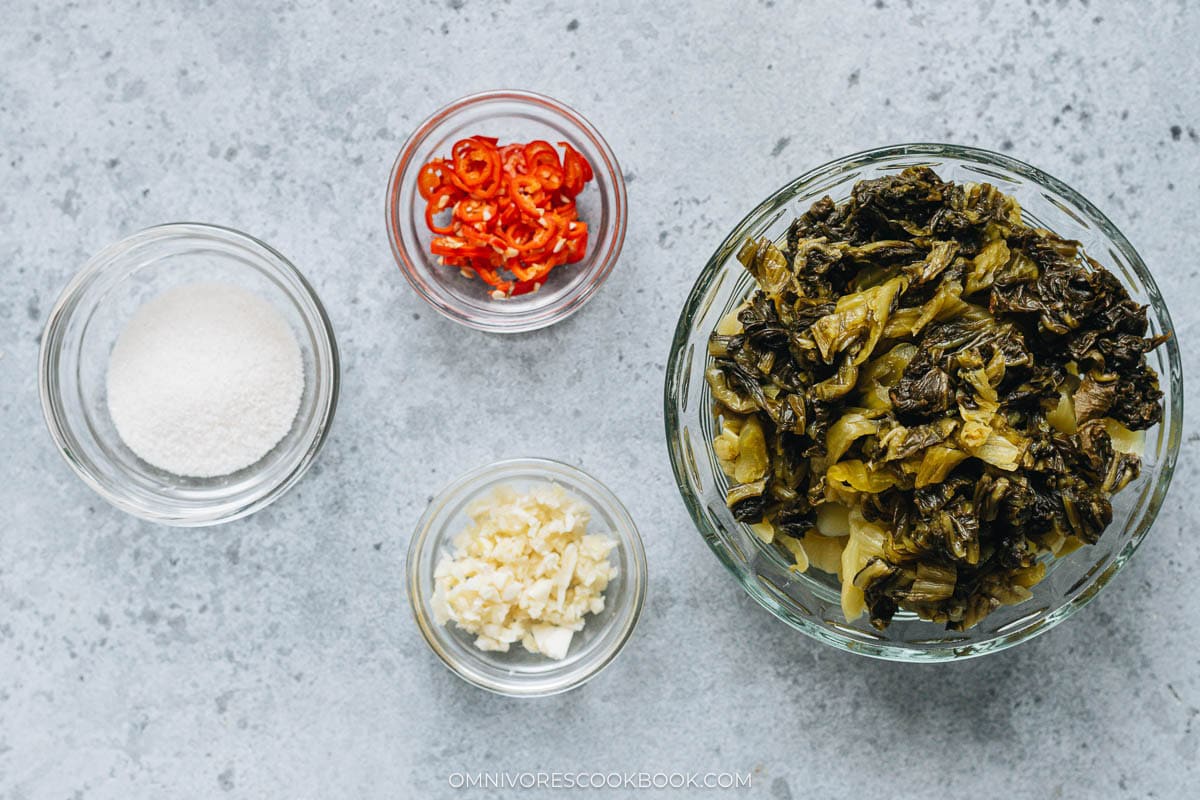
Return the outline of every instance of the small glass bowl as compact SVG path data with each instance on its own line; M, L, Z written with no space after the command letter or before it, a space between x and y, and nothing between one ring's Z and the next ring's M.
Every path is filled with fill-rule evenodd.
M499 694L517 697L544 696L564 692L583 684L615 659L636 626L643 604L647 581L647 566L641 537L627 511L607 488L591 476L566 464L546 459L529 458L499 461L476 469L456 479L435 497L422 517L411 540L406 563L408 597L418 625L428 644L447 666L467 682ZM586 616L584 629L575 633L566 658L560 661L527 652L520 643L513 644L508 652L487 652L474 647L474 636L458 628L453 620L438 626L431 607L435 567L443 555L452 553L453 539L470 524L466 511L470 503L498 486L509 485L518 489L553 482L584 502L593 513L588 532L609 534L619 542L611 557L619 572L604 591L605 607L600 614Z
M1149 270L1131 244L1094 205L1060 181L1023 162L991 151L943 144L904 144L853 154L811 170L768 197L732 230L703 268L685 304L672 342L665 385L666 436L676 482L701 536L752 598L781 620L820 641L848 651L890 660L929 662L968 658L996 652L1049 630L1093 598L1128 561L1149 530L1166 495L1178 453L1182 428L1183 383L1179 344L1174 336L1147 356L1160 378L1164 407L1163 422L1147 430L1141 475L1113 498L1113 521L1097 543L1048 562L1046 577L1032 588L1033 597L1024 603L998 608L970 630L956 632L901 611L885 631L876 631L864 617L848 623L842 615L836 578L818 570L798 574L789 569L790 561L735 520L724 502L728 483L718 464L711 444L716 427L711 394L703 374L708 362L707 342L718 321L752 292L754 281L734 256L747 237L781 239L793 219L826 194L842 202L857 181L882 177L916 165L931 166L944 180L989 182L1019 201L1025 221L1081 242L1086 252L1118 276L1135 301L1147 305L1151 336L1174 331L1167 308Z
M577 311L594 295L611 271L620 254L626 230L627 204L624 177L613 153L598 131L581 114L551 98L521 90L489 91L465 97L436 112L416 129L402 148L391 173L387 194L387 224L392 251L402 272L419 295L444 316L474 329L498 333L515 333L535 330L559 322ZM539 291L502 300L493 299L482 280L464 277L458 269L439 264L429 250L432 235L424 220L425 202L416 190L419 170L433 157L448 156L455 141L474 135L495 136L503 143L545 139L553 144L566 140L591 163L595 177L576 198L579 217L589 225L588 249L583 261L555 268Z
M286 492L309 468L327 435L337 402L339 379L338 356L332 327L313 289L291 263L267 245L243 233L214 225L183 223L148 228L110 246L89 260L61 294L46 323L40 353L40 394L44 416L57 447L77 475L110 503L136 517L173 526L199 526L231 521L262 508ZM273 305L291 325L302 353L306 384L291 432L257 463L231 474L213 478L180 477L140 460L122 441L107 411L106 378L110 350L131 316L145 302L174 287L199 281L229 283L250 290Z

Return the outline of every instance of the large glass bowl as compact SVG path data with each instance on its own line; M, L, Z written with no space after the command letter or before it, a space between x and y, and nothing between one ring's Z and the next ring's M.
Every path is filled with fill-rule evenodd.
M91 258L63 291L47 320L40 353L40 390L43 412L56 447L78 476L109 503L142 519L175 526L198 526L227 522L259 510L289 490L310 467L325 440L335 411L339 382L338 355L332 327L317 296L302 274L280 253L249 235L214 225L187 223L152 226L110 246ZM306 381L297 414L288 434L256 463L226 476L203 478L177 476L143 461L125 445L108 413L106 379L110 351L127 322L142 304L173 288L197 282L229 283L249 291L272 304L292 328L301 352Z
M948 181L990 182L1019 201L1027 221L1081 242L1088 254L1115 272L1138 302L1148 305L1151 333L1173 331L1167 308L1148 268L1130 243L1094 205L1060 181L1014 158L979 149L937 144L905 144L850 155L808 172L769 196L732 230L704 267L685 304L672 343L665 388L666 435L675 478L690 513L705 541L754 599L778 618L820 641L856 653L885 659L928 662L967 658L1001 650L1048 630L1092 599L1124 565L1147 534L1167 492L1181 437L1183 393L1179 346L1174 337L1148 355L1150 365L1160 374L1165 406L1163 422L1147 431L1142 475L1114 498L1114 520L1098 542L1049 563L1045 579L1033 588L1033 598L1019 605L1000 607L969 631L955 632L901 611L886 631L875 630L864 617L848 623L841 613L836 578L816 570L801 575L788 570L789 561L735 520L723 501L728 482L719 468L711 444L715 427L711 396L703 375L708 360L706 343L718 320L745 298L754 284L734 255L747 237L782 238L791 220L824 195L844 201L855 182L894 173L914 165L927 165Z

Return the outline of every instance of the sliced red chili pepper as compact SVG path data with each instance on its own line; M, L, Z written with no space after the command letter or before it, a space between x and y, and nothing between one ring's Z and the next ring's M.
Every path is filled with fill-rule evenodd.
M427 203L425 211L425 218L427 226L431 232L443 235L453 233L454 229L453 218L448 225L440 226L434 221L434 216L451 208L452 188L443 188L436 191Z
M506 228L521 222L522 216L520 211L515 204L510 202L500 210L495 226L498 229Z
M581 191L585 182L584 171L584 161L574 150L568 149L564 156L562 191L572 198Z
M469 187L481 186L491 178L499 169L499 157L494 147L489 145L471 140L465 140L468 146L460 147L461 143L455 145L453 157L454 161L454 171L462 182Z
M499 228L498 233L508 246L519 249L519 247L532 239L534 232L530 226L520 221L516 221Z
M522 281L515 283L511 291L510 296L519 296L537 291L543 284L545 280L534 281Z
M541 263L535 264L529 271L529 280L535 281L544 280L549 274L555 265L552 260L548 260Z
M563 158L564 166L564 171L566 163L569 159L577 161L580 165L584 183L590 182L594 177L593 170L588 160L568 142L563 141L558 144L564 148L564 154Z
M579 219L574 197L592 177L591 168L583 156L563 142L563 156L545 140L500 147L493 137L473 136L455 142L449 159L431 159L418 173L418 190L426 201L426 225L439 236L433 239L429 250L447 265L481 277L501 297L536 291L556 267L578 261L586 256L589 227ZM449 212L451 219L447 226L437 226L433 217Z
M538 162L531 171L531 174L538 179L544 189L548 192L555 192L562 186L563 180L563 170L556 164L552 164L544 162Z
M481 231L469 225L457 225L457 233L470 245L486 248L489 254L497 250L502 251L508 247L506 240L499 236L485 230Z
M459 194L485 200L495 198L503 185L502 174L497 174L494 180L489 181L486 185L469 185L461 178L455 170L449 168L447 175L450 187L456 190Z
M509 176L507 180L511 196L521 211L531 217L539 217L543 212L539 205L536 197L542 187L541 183L536 177L525 175Z
M451 156L449 160L452 163L460 157L481 144L469 136L456 142L453 146L451 152Z
M500 292L506 295L510 295L512 293L514 286L512 282L502 279L496 269L478 269L477 272L483 280Z
M499 149L499 155L504 172L510 175L522 174L526 173L527 169L523 146L519 144L511 144Z
M548 142L543 140L534 140L524 146L524 154L526 162L531 168L543 163L549 164L558 167L561 163L557 150Z
M446 165L440 159L436 159L422 167L418 175L417 183L419 193L423 199L429 200L433 195L446 181Z
M573 237L567 239L567 263L576 263L580 261L585 257L587 248L588 238L586 231L582 236Z
M475 198L468 198L457 202L454 209L455 217L464 222L472 223L489 221L497 212L494 204Z
M474 246L466 243L461 239L449 236L432 238L430 245L430 251L435 255L456 259L485 258L490 256L492 248L481 246Z
M531 234L525 240L507 239L508 244L519 252L525 252L544 249L559 232L559 226L554 222L544 225L530 225ZM554 215L546 215L550 217Z
M451 187L455 189L459 192L465 195L471 195L472 187L465 182L452 167L447 171L446 176Z
M482 279L490 285L497 286L502 282L497 271L492 268L478 268L477 272Z
M552 206L552 211L564 219L572 220L577 218L577 209L574 199L569 199L564 203Z

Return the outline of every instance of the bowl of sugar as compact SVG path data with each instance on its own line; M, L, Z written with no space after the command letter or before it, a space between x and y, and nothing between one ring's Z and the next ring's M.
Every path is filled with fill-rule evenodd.
M318 297L300 272L277 251L249 235L215 225L184 223L148 228L108 247L88 261L61 294L47 321L40 352L40 393L44 416L55 444L77 476L114 506L145 520L176 526L212 525L246 516L274 501L296 483L313 462L326 437L336 406L339 383L338 355L332 327Z

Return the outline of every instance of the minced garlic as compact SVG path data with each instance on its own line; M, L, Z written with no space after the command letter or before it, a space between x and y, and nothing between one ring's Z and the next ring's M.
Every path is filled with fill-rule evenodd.
M435 620L441 625L452 619L460 628L476 636L475 645L482 650L507 652L511 644L518 641L529 651L557 659L565 658L574 633L585 627L584 615L599 613L604 607L604 591L618 571L607 559L617 543L610 536L586 533L590 516L587 506L555 484L545 483L521 492L504 485L467 507L472 524L455 537L453 555L444 555L435 568L435 589L432 599Z

